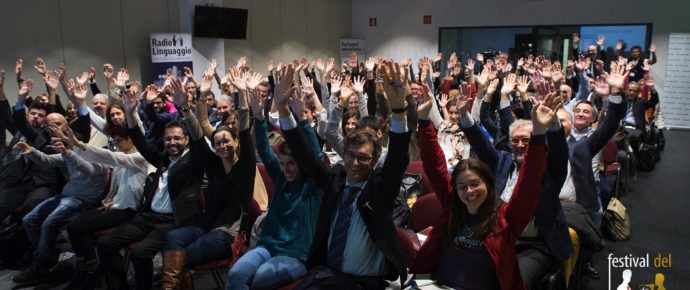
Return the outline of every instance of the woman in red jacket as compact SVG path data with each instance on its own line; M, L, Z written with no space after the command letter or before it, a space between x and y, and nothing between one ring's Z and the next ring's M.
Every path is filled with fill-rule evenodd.
M439 145L435 131L428 121L428 115L431 99L427 98L418 108L420 121L419 132L419 144L425 172L429 177L433 187L443 206L443 212L410 268L410 273L431 273L438 283L457 289L501 289L506 290L525 289L520 273L514 248L515 242L532 217L538 201L542 178L546 165L546 154L545 135L547 127L558 121L555 108L559 106L554 94L549 94L543 101L535 103L532 113L533 127L532 135L512 197L508 203L503 203L495 191L492 171L482 162L474 159L463 160L455 167L451 176L446 167L445 158ZM468 116L468 109L473 100L466 94L459 97L457 106L461 116Z

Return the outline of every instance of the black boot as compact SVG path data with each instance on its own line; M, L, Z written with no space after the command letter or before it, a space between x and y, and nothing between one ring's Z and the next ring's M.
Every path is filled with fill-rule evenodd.
M12 278L13 282L20 284L35 283L39 283L44 280L48 277L49 269L44 267L39 266L33 262L29 267L18 274Z
M62 290L75 290L82 289L87 279L88 274L84 268L78 265L78 269L74 279Z

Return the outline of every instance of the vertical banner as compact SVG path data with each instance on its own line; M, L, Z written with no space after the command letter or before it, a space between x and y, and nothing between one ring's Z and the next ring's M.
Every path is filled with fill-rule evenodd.
M152 79L157 86L162 86L166 79L166 69L172 68L174 78L184 78L184 73L183 68L186 67L193 69L192 51L192 36L188 33L152 33L150 36L151 49L152 75Z
M359 62L364 62L366 58L365 52L364 50L365 40L361 39L340 39L340 64L347 62L353 52L357 53Z
M679 128L690 129L690 34L686 33L671 33L669 37L667 64L663 94L660 94L662 111L663 111L665 126L671 128Z

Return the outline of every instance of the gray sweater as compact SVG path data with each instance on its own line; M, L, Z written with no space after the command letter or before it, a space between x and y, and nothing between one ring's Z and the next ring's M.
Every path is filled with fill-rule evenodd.
M62 167L66 167L69 174L69 178L62 190L62 194L66 196L74 196L85 202L95 205L101 200L106 189L108 176L108 167L101 164L86 161L70 150L65 154L53 154L49 155L34 149L27 156L39 166Z

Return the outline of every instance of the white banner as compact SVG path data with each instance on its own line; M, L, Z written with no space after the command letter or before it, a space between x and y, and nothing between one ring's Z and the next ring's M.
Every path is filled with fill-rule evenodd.
M150 35L151 51L151 55L152 63L183 62L192 62L192 38L191 34L185 33L153 33Z
M364 50L365 40L361 39L340 39L340 62L341 64L347 61L353 52L357 53L359 62L364 62L366 59L365 51Z
M690 34L686 33L671 33L669 37L667 64L664 88L664 93L661 97L661 105L665 122L665 126L671 128L690 128Z

